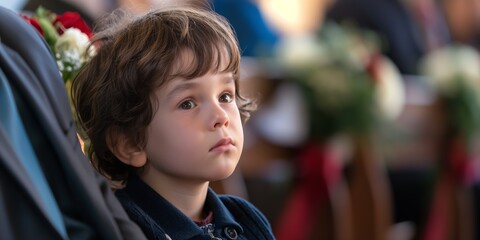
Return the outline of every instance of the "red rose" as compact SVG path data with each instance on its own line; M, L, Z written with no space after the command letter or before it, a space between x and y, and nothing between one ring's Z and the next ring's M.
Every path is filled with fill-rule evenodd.
M65 13L61 15L57 15L53 25L57 26L57 24L61 24L63 26L58 29L59 34L63 34L64 30L65 29L72 28L76 28L87 35L90 39L92 36L92 31L89 26L85 23L79 14L75 12L65 12Z
M37 19L27 17L27 16L22 15L21 17L28 23L33 26L34 26L34 27L43 37L43 31Z

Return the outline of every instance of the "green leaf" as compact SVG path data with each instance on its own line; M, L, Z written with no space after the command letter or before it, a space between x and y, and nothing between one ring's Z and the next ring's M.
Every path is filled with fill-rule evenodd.
M45 18L41 18L37 20L39 20L39 23L44 33L44 37L46 41L50 47L53 53L54 50L54 47L57 40L58 36L57 30L55 28L49 20Z

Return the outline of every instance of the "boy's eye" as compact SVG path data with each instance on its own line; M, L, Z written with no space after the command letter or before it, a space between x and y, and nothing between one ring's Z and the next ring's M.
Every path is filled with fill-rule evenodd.
M179 107L182 109L187 110L194 108L196 105L192 100L189 100L182 102Z
M229 103L233 101L233 97L232 94L228 93L225 93L220 96L220 101L225 103Z

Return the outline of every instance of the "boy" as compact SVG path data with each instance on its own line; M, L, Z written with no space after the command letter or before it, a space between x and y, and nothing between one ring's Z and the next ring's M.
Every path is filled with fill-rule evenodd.
M101 45L95 56L79 74L73 84L72 92L79 119L92 143L88 155L96 169L113 181L119 181L127 185L115 193L131 217L150 239L274 239L269 224L263 215L251 204L240 198L216 195L209 187L209 182L226 178L233 172L240 157L243 146L243 135L242 124L248 117L253 107L252 102L240 95L238 86L240 54L234 33L225 20L211 12L186 8L172 8L152 12L134 21L118 31L98 33L97 38Z

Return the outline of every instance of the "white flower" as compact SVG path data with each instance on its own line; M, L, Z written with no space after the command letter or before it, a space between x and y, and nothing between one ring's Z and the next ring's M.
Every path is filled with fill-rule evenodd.
M282 61L282 65L286 67L291 68L296 70L311 66L313 64L320 64L323 58L324 51L313 35L305 35L303 36L295 36L286 38L277 45L277 53L278 58Z
M450 46L432 52L422 61L421 68L424 74L429 77L431 84L442 94L450 96L455 92L455 88L457 85L457 81L463 81L460 83L464 84L480 93L480 56L474 48L467 46Z
M72 64L76 71L83 63L87 62L87 56L84 54L90 42L88 36L82 32L78 29L74 28L68 28L57 40L55 47L55 52L61 56L56 58L64 62L68 62Z
M388 119L394 119L400 114L403 109L404 104L405 100L405 89L401 75L398 69L391 60L385 57L381 57L378 64L380 64L378 69L376 83L376 95L377 103L383 116L384 116Z

